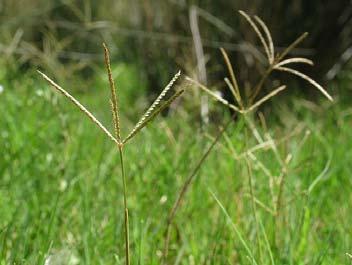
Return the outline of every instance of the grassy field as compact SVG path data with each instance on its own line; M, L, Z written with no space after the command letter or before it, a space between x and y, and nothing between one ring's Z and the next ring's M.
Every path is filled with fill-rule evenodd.
M174 264L351 264L351 259L345 254L352 251L351 179L352 167L352 109L336 96L335 103L313 102L296 97L276 99L267 118L267 129L256 121L256 130L250 129L241 118L233 122L203 165L192 184L172 227L168 262ZM78 111L50 88L37 74L31 73L10 82L4 78L0 79L3 90L0 94L0 178L0 264L124 264L122 184L120 174L120 164L115 146ZM181 107L166 117L160 117L138 135L126 149L126 158L132 264L160 264L168 213L183 182L193 169L222 124L230 119L229 112L213 107L219 121L201 130L196 118ZM107 83L97 76L97 81L83 93L78 90L68 89L111 129ZM147 104L146 98L136 101L132 91L122 102L123 115L122 120L130 129ZM122 94L125 86L131 92L129 81L118 77L118 85ZM124 67L120 73L133 76L133 71ZM275 212L278 196L281 202L279 214ZM257 203L251 204L251 191ZM187 90L183 98L191 97ZM253 151L247 156L242 154L249 150ZM252 182L252 191L249 184L249 175Z

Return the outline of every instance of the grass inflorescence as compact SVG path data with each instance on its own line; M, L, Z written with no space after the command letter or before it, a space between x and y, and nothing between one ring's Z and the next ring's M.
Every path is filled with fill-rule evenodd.
M182 94L184 90L179 90L167 100L163 103L162 101L165 97L167 93L180 76L180 72L177 73L153 103L143 115L127 136L125 139L121 137L119 112L116 88L112 75L109 51L105 43L103 43L105 62L107 70L111 94L111 109L115 132L115 136L112 135L93 114L89 111L77 100L65 90L40 71L38 71L49 84L66 97L84 113L94 123L105 133L107 137L115 143L118 149L121 167L121 174L123 186L124 219L125 249L125 263L128 265L130 264L129 216L128 203L128 196L126 178L124 156L123 150L128 141L138 134L144 127L164 109L167 107Z

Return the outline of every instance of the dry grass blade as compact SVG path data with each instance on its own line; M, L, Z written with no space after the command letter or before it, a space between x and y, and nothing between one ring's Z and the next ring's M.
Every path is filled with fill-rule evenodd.
M302 58L296 57L298 58L290 58L282 61L276 64L274 67L275 68L290 64L295 63L300 63L307 64L312 66L314 65L313 61L306 58Z
M238 103L241 107L242 103L242 102L238 84L237 79L236 79L232 65L226 52L223 48L220 48L220 50L223 56L229 72L232 83L231 87L230 85L229 87L232 93L238 102Z
M111 104L113 119L115 129L115 133L118 141L120 142L121 141L120 128L120 123L117 98L116 93L116 89L112 75L110 59L109 51L105 43L103 43L104 53L105 62L107 70L110 87L111 93Z
M254 136L258 143L262 144L264 141L261 135L257 129L257 128L251 118L249 116L251 115L243 115L244 119L245 122L247 123L250 130L253 136Z
M308 36L308 32L303 33L300 37L299 37L289 46L282 52L276 60L276 62L279 62L300 43Z
M247 21L251 26L259 38L263 46L268 59L269 63L271 63L271 57L268 45L265 40L262 34L254 22L248 14L241 10L239 12Z
M304 74L296 70L290 68L284 67L276 67L275 70L283 71L284 72L288 72L292 74L300 77L303 79L304 79L314 86L326 97L331 101L333 101L333 99L324 88L311 78Z
M70 94L68 92L58 85L43 73L38 70L36 71L52 86L58 91L66 97L75 105L85 114L90 118L92 122L96 124L109 138L117 144L119 144L119 141L102 125L94 115L90 112L77 100Z
M144 120L137 128L137 125L123 141L123 145L124 144L134 136L141 130L150 122L161 112L166 108L172 104L177 98L181 96L184 91L183 89L178 91L175 94L162 104L158 107L156 108L154 112L153 112L147 117Z
M224 99L220 96L210 90L205 86L196 81L189 77L186 77L186 80L190 82L199 87L211 96L216 100L228 107L234 110L234 111L241 112L241 110L237 107L232 104L231 104L226 100Z
M267 101L271 98L278 94L280 92L287 88L285 87L287 86L283 85L274 90L265 96L261 99L259 100L247 109L246 112L249 112L258 107L262 104Z
M262 28L266 35L269 46L270 58L270 63L272 64L274 61L275 52L274 49L274 45L271 34L267 26L262 19L257 16L254 16L255 19Z

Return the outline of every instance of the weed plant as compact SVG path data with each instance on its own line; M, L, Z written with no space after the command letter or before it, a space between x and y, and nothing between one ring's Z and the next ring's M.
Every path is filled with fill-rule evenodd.
M262 19L257 16L252 17L243 11L238 11L249 24L256 34L262 45L267 61L267 67L257 83L251 89L251 94L243 93L244 89L241 90L236 78L235 72L225 49L221 48L221 51L224 61L229 73L229 78L224 79L233 97L234 104L225 99L204 85L189 77L185 77L190 83L200 88L206 93L236 114L240 114L245 124L245 150L243 154L239 155L236 150L235 145L226 136L227 144L227 148L231 157L236 160L242 160L246 166L248 179L249 195L251 202L252 216L254 217L258 249L259 262L256 260L255 255L250 249L224 207L214 193L210 192L227 217L230 220L235 231L253 264L263 264L262 249L264 245L269 251L271 263L274 264L274 260L270 245L277 242L274 235L274 242L270 242L264 229L257 212L258 205L270 213L274 218L274 227L276 228L281 217L281 210L283 206L283 197L285 182L288 172L288 167L293 155L289 153L282 157L275 142L267 131L265 137L261 136L253 118L253 112L257 110L260 106L287 88L287 85L280 85L270 91L265 95L259 99L257 99L264 87L271 73L275 71L285 72L299 77L307 81L321 92L328 100L332 101L332 98L323 87L310 77L302 72L291 67L292 64L302 64L313 65L313 63L309 58L298 57L286 58L289 53L295 48L307 37L308 33L304 33L300 36L285 49L280 53L275 54L274 43L270 32L267 26ZM199 161L192 173L185 181L180 190L168 217L164 248L164 262L167 258L169 249L171 227L177 212L188 191L191 184L213 147L218 143L221 136L225 134L230 122L228 122L214 139ZM270 184L276 182L278 187L277 195L275 194L272 185L270 186L272 196L273 208L269 207L255 197L253 167L259 167L270 180ZM253 150L265 149L266 147L273 152L281 168L280 173L277 180L267 167L254 155ZM259 142L257 147L249 147L249 140L250 134ZM265 126L265 120L262 114L261 119ZM263 232L264 240L259 237ZM313 182L308 191L314 186Z
M103 43L105 58L105 62L107 70L110 87L111 97L111 108L112 116L115 132L115 137L109 131L92 113L70 94L43 73L38 71L49 84L71 101L75 105L95 124L103 131L108 138L114 142L118 150L120 161L122 182L123 184L123 194L124 212L125 260L126 264L130 265L129 221L128 202L128 197L124 157L124 148L128 142L140 132L150 122L161 112L166 108L184 92L184 89L179 90L166 100L162 101L165 97L167 93L180 76L180 72L177 73L156 99L153 103L141 117L134 127L125 138L122 138L121 133L120 117L119 110L116 87L112 75L109 51L107 46Z

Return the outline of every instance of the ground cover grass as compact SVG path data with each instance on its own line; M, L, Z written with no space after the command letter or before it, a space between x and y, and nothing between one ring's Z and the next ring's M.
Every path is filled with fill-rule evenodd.
M124 249L123 236L123 210L119 216L115 208L124 206L115 186L123 188L118 178L119 164L114 147L104 136L87 121L81 120L81 114L50 90L33 72L10 81L3 77L0 81L4 88L0 96L1 121L0 126L0 208L0 261L5 264L44 264L50 254L52 263L56 258L63 264L123 264ZM345 253L351 251L351 187L352 155L351 108L337 97L334 104L320 104L300 99L290 99L287 104L274 101L271 117L267 118L270 135L276 139L286 136L296 128L298 132L282 145L278 145L280 155L291 152L293 156L284 192L285 204L283 216L277 227L273 225L273 216L265 209L258 206L258 214L266 234L260 233L262 244L261 264L271 264L271 254L275 264L350 264L350 259ZM257 259L260 252L256 240L255 226L248 194L247 171L243 160L235 160L229 151L227 138L239 152L245 151L243 125L240 120L231 125L227 134L215 148L201 169L176 219L170 247L170 260L177 264L253 264L232 225L239 229L247 245ZM133 140L134 144L126 150L133 163L127 163L128 170L131 237L132 264L160 264L167 215L182 182L192 169L221 124L212 124L202 132L191 116L180 109L170 116L163 118ZM99 88L75 95L108 125L110 116L105 99L109 91ZM271 198L268 178L259 167L253 169L255 196L269 206ZM276 176L281 173L273 152L265 150L257 152L256 156ZM123 119L132 127L137 115L131 111ZM213 193L229 214L231 222L214 198ZM218 110L225 121L231 116L225 111ZM98 77L95 87L106 87ZM265 248L265 234L272 248ZM252 136L249 145L257 145ZM264 129L258 127L259 133L264 133Z

